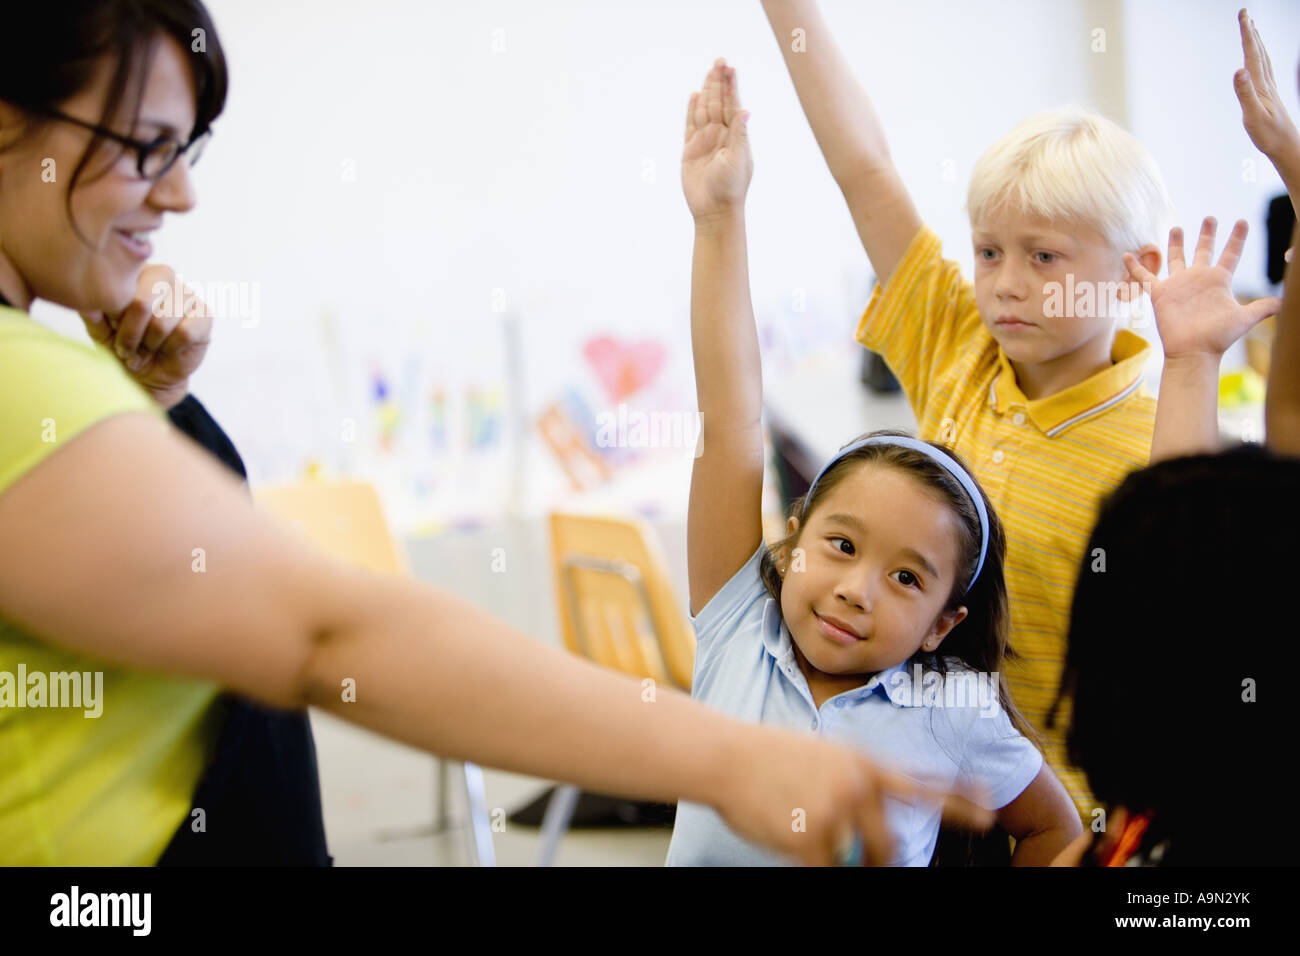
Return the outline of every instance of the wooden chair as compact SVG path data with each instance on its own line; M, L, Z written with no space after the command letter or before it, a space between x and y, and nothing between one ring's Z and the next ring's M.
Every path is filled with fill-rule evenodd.
M549 519L553 574L562 636L567 649L600 665L637 678L689 692L693 673L695 638L683 605L677 600L652 528L638 519L555 513ZM578 787L563 785L554 790L542 824L542 844L537 864L551 866L560 841L570 822L579 793Z

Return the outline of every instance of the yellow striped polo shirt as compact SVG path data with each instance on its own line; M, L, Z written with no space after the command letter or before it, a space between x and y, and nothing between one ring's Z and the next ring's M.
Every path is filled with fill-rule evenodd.
M1045 726L1063 668L1073 588L1102 497L1112 492L1129 472L1148 463L1157 402L1141 380L1150 345L1130 330L1118 330L1112 348L1112 365L1082 382L1047 397L1029 401L1019 388L1009 360L979 317L973 287L954 262L943 259L939 236L923 225L885 288L877 286L857 329L857 341L883 357L900 382L917 418L919 437L951 446L969 463L1002 520L1007 538L1006 579L1010 609L1011 645L1022 658L1005 666L1014 702L1045 740L1045 756L1071 795L1087 825L1094 803L1083 772L1066 763L1064 741L1069 715L1068 702L1062 707L1054 729Z

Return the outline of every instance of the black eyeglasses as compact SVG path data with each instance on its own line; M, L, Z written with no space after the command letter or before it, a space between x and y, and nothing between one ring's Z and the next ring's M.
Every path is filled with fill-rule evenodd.
M137 168L141 179L158 180L167 173L181 156L186 156L190 168L196 164L212 134L211 128L184 144L171 136L162 136L149 143L125 136L105 127L73 117L56 110L45 108L35 108L36 112L80 126L134 150L137 155Z

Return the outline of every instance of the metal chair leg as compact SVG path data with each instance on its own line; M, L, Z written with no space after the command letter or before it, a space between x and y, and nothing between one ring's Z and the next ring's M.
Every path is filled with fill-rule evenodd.
M549 867L553 865L560 841L569 827L581 789L572 785L561 785L554 790L548 803L542 826L541 843L537 865L543 867Z
M436 757L437 767L437 809L434 827L435 832L444 832L448 827L449 816L448 811L448 791L449 781L448 762L445 758Z
M468 802L470 822L469 831L475 859L478 865L492 867L496 866L490 819L487 809L483 774L480 766L467 761L463 766Z

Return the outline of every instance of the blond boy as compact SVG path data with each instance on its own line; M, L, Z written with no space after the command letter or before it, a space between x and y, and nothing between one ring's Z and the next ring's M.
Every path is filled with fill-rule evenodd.
M1152 448L1157 402L1141 383L1150 345L1117 322L1137 303L1123 257L1128 252L1147 273L1158 274L1169 200L1155 160L1133 137L1103 117L1077 110L1058 110L1030 117L985 153L974 170L968 196L976 263L973 283L942 255L938 237L924 225L892 162L882 125L811 0L764 0L766 11L814 134L848 206L879 283L856 332L859 343L882 354L899 379L916 415L920 437L950 444L969 462L1003 520L1008 539L1006 572L1011 611L1011 647L1019 656L1008 672L1015 703L1044 738L1045 752L1085 820L1092 820L1093 800L1083 774L1067 764L1063 737L1068 711L1048 726L1063 664L1070 602L1100 499L1162 448ZM1164 383L1181 383L1197 395L1206 394L1206 362L1168 355ZM1104 571L1105 554L1086 555L1094 570Z

